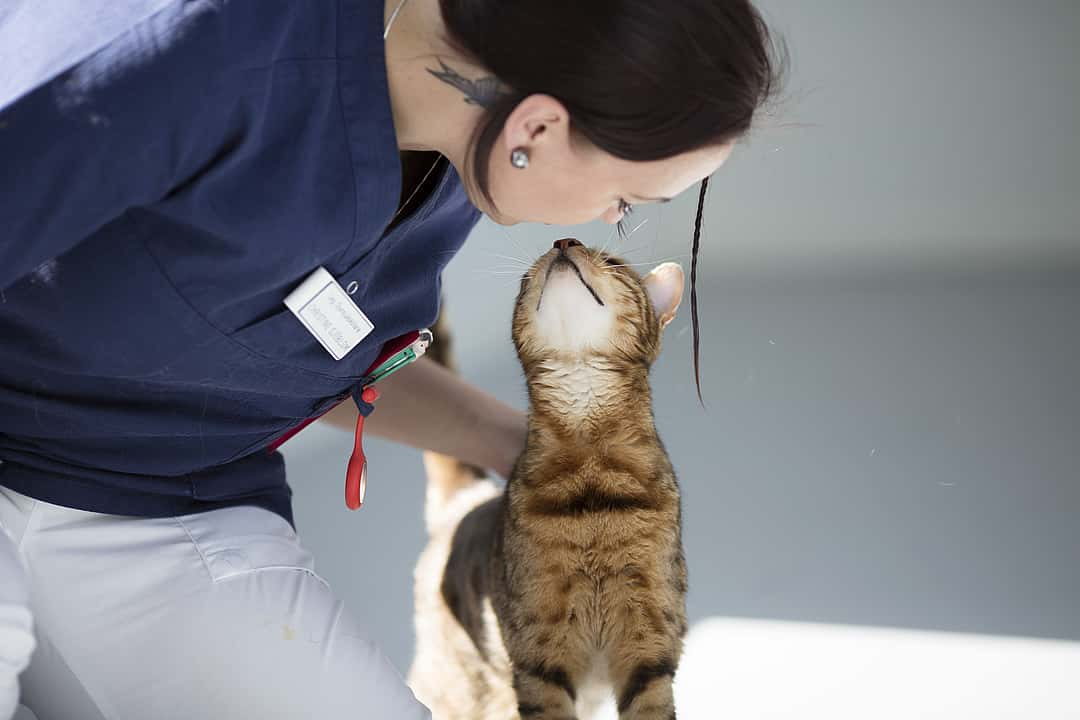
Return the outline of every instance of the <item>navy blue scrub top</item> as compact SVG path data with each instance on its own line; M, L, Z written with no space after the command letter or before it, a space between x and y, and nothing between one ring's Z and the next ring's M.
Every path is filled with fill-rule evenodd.
M62 73L39 84L0 112L0 484L43 501L92 511L136 516L166 516L242 504L266 507L293 522L282 456L265 449L274 439L350 395L386 341L435 321L441 272L480 217L448 163L426 202L392 226L402 187L384 63L382 0L235 0L215 3L175 0ZM333 275L375 325L374 331L341 361L335 361L283 304L284 298L320 265Z

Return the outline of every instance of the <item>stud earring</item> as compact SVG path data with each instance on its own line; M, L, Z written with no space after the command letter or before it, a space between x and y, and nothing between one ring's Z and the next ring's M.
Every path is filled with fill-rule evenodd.
M524 169L528 167L529 163L529 157L527 151L522 148L517 148L512 151L511 158L511 163L515 168Z

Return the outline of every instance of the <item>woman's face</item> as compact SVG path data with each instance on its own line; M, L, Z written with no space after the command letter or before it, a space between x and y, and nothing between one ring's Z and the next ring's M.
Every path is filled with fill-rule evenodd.
M470 191L473 202L496 222L507 225L523 222L538 222L562 225L580 224L599 218L613 225L623 218L625 206L666 201L717 170L729 157L734 143L708 147L657 161L636 162L620 159L600 150L571 130L567 112L557 100L548 96L534 95L525 99L507 120L490 156L489 179L494 207L475 191ZM529 166L523 169L516 168L509 161L514 148L523 148L529 154Z

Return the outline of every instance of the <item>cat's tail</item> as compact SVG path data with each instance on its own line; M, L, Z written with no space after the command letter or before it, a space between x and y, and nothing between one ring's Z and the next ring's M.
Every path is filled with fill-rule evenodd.
M459 514L453 511L453 500L461 490L475 486L487 476L483 469L446 455L425 450L423 457L427 478L425 509L425 519L428 530L431 534ZM425 355L451 370L456 370L452 352L452 339L448 329L444 306L432 330L435 340Z

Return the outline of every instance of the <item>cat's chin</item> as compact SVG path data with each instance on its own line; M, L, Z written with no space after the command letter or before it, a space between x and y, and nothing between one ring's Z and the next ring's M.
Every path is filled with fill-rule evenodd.
M545 275L545 281L533 321L533 328L538 344L553 350L575 352L600 349L609 343L614 323L614 313L609 305L603 304L599 296L572 263L553 261Z

